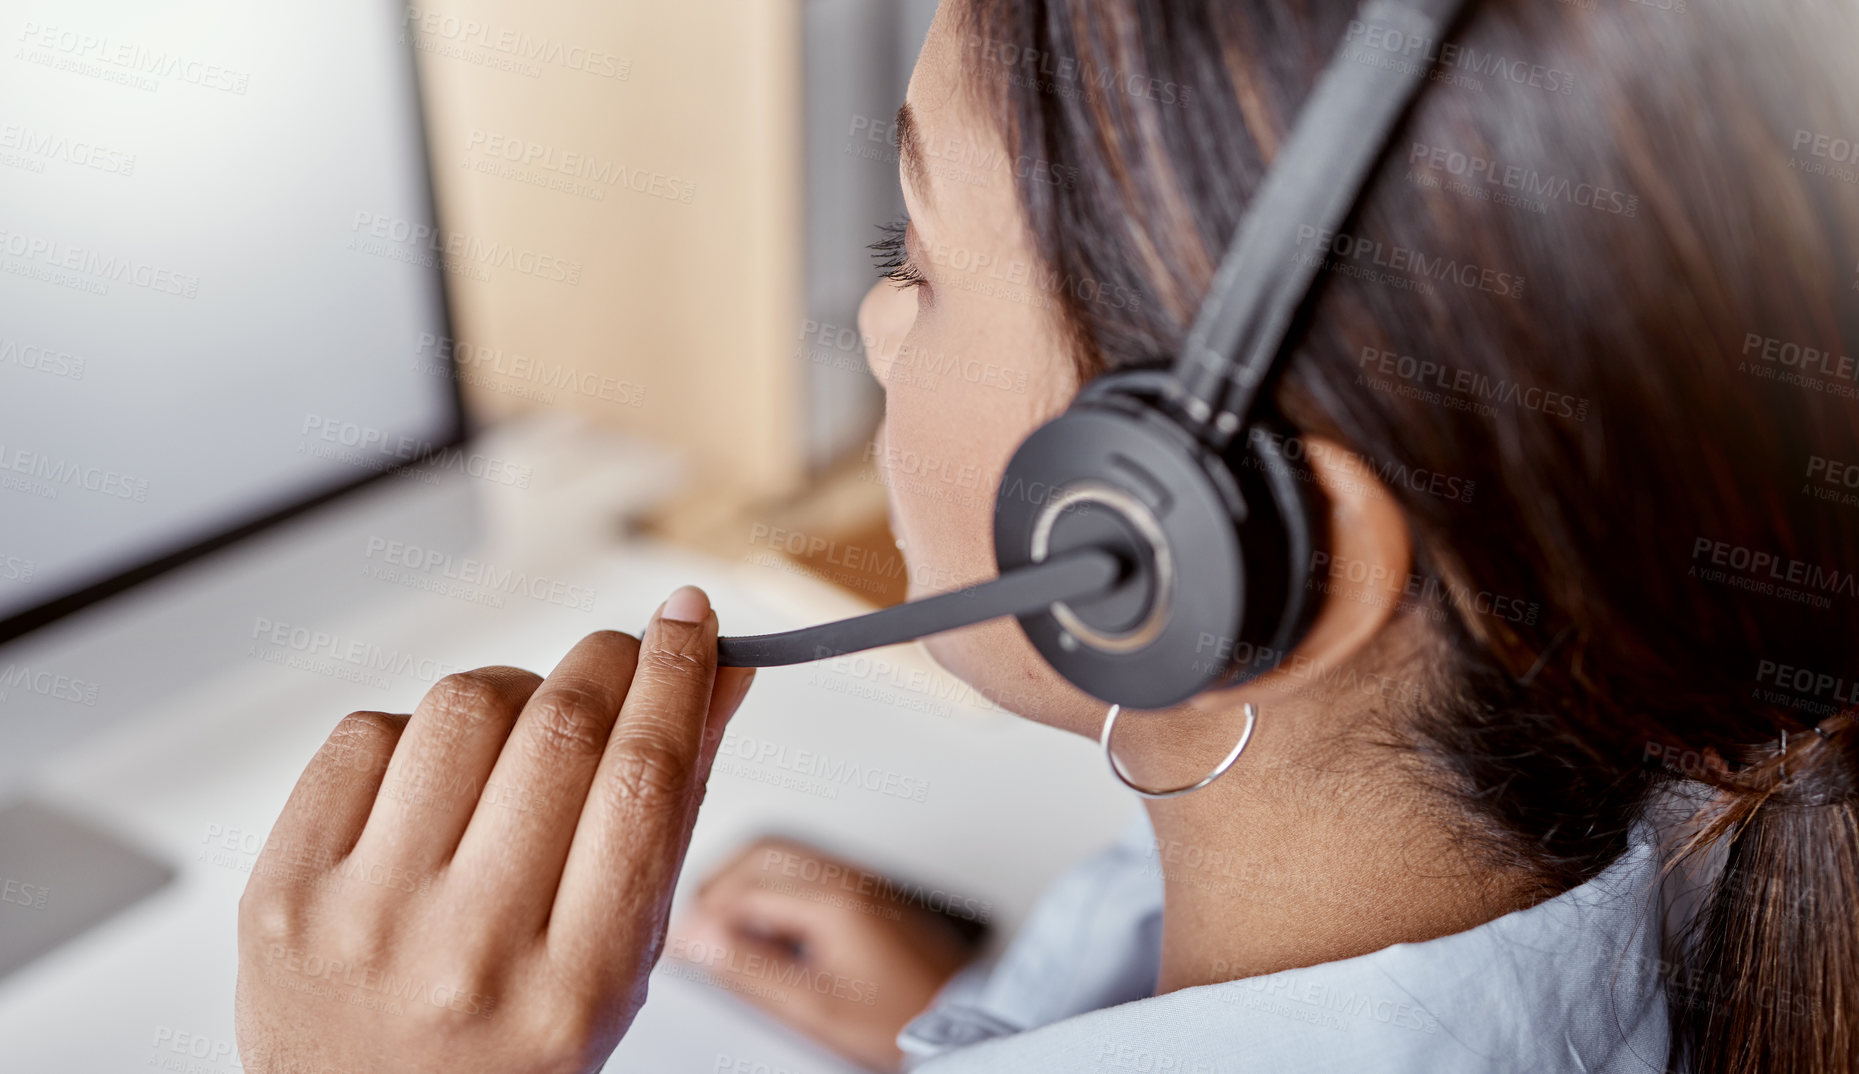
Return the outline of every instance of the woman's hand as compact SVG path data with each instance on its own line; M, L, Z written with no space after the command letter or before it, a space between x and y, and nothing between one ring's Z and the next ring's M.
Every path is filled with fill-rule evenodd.
M872 1070L898 1070L903 1059L894 1041L904 1024L927 1007L940 986L973 956L973 943L948 915L924 908L909 887L787 839L763 839L749 845L704 884L687 915L673 928L667 955L695 964L735 992L825 1044Z
M346 716L307 767L273 829L240 903L236 1031L245 1070L252 1073L581 1072L601 1067L646 997L648 973L660 954L670 900L722 730L748 688L752 671L716 668L717 622L702 591L686 586L667 600L639 640L606 631L581 640L545 681L527 671L497 667L450 676L433 687L411 716L364 712Z

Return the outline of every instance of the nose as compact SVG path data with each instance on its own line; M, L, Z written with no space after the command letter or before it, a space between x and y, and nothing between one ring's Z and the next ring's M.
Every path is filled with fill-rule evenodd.
M902 288L887 280L879 280L867 293L860 305L857 318L859 330L865 345L867 363L873 375L881 384L888 388L888 374L914 321L917 310L917 297L914 288Z

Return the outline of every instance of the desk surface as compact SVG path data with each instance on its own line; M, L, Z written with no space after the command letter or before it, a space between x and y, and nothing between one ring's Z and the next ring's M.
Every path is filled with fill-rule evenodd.
M593 590L590 609L520 598L496 607L468 595L414 589L329 627L373 645L421 656L411 672L347 681L334 669L281 666L257 646L236 666L75 747L39 772L32 794L91 821L174 865L179 875L164 891L0 982L0 1034L9 1071L112 1072L145 1068L223 1074L238 1070L232 1027L235 907L252 862L300 769L341 715L359 708L408 711L430 682L425 668L509 663L544 671L581 635L601 626L637 631L653 607L682 581L704 585L731 633L779 630L862 609L824 584L751 563L722 563L643 543L550 564L552 580ZM1092 744L988 708L911 646L822 666L764 670L731 727L735 746L719 764L691 847L680 894L746 839L769 831L798 836L885 870L992 902L997 933L1009 934L1054 874L1115 835L1136 807L1114 789ZM721 991L659 972L648 1004L609 1069L710 1072L741 1059L798 1074L846 1069ZM809 778L791 758L800 749L841 758L894 779L853 781ZM788 747L785 756L761 750L760 742Z

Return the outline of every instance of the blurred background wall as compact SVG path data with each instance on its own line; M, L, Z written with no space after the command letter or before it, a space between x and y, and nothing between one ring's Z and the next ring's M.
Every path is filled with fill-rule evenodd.
M405 24L422 66L442 224L455 240L504 243L534 257L535 273L476 280L467 266L451 273L458 339L452 342L473 411L490 419L531 411L566 410L681 450L694 472L693 491L659 521L667 531L699 543L741 511L812 510L815 527L856 528L881 521L882 487L870 480L835 481L859 464L882 403L852 332L858 301L875 276L865 246L901 209L889 126L935 6L933 0L688 0L658 4L611 4L580 0L441 0L407 6Z

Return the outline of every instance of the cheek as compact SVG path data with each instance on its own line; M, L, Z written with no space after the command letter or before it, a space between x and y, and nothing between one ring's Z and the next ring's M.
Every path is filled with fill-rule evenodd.
M886 420L877 456L889 488L894 528L904 543L912 599L965 586L996 575L992 536L994 496L1008 460L1030 431L1065 407L1070 385L1062 382L1055 393L1024 390L1033 378L1007 375L959 359L963 342L946 340L920 321L888 368ZM927 638L923 644L936 662L1003 708L1045 724L1094 736L1104 708L1054 674L1009 617Z
M909 349L892 365L887 385L886 419L878 458L889 488L893 523L905 545L912 598L973 583L993 575L992 532L992 498L1004 463L994 461L997 453L948 379L911 357Z
M905 543L912 597L954 589L995 575L992 533L995 494L1009 458L1032 429L1063 409L1070 396L1069 386L1043 369L1030 369L1024 360L1038 341L1024 324L971 311L947 308L919 317L886 368L886 421L878 458L890 491L893 522Z

